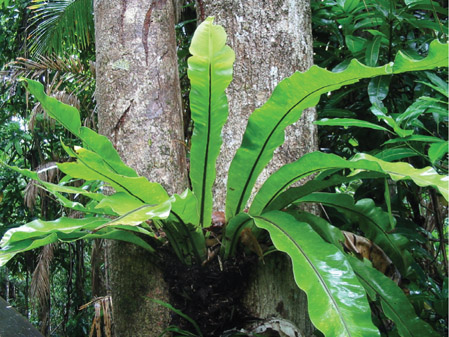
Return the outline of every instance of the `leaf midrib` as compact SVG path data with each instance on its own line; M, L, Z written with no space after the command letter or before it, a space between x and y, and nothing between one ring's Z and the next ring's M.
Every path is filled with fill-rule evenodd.
M211 112L212 80L212 68L211 63L209 63L208 72L209 77L208 98L208 118L206 136L206 148L204 158L203 172L202 179L201 201L200 218L200 225L204 227L204 214L205 204L206 186L208 174L208 166L210 143L211 119Z
M339 205L339 204L327 201L325 202L319 202L325 204L332 206L336 208L340 208L344 210L349 211L356 214L358 216L368 219L368 221L374 225L374 227L378 228L380 230L376 234L380 232L383 237L388 241L393 249L394 252L399 256L401 256L400 250L399 252L395 244L390 238L385 230L373 220L369 217L367 216L363 213L357 210L344 206ZM354 204L354 207L356 207L356 204Z
M320 282L331 300L333 305L335 309L338 313L345 330L347 331L349 337L353 336L352 335L347 325L345 320L343 319L343 315L338 306L337 303L325 281L317 269L298 243L293 239L289 233L284 230L278 225L272 221L264 217L260 216L256 216L255 218L259 218L271 224L285 235L294 245L300 252L306 260L313 270L319 279Z
M403 320L400 314L396 312L396 311L392 305L390 305L389 301L386 300L384 296L380 293L367 281L366 281L364 277L354 269L353 268L355 275L359 278L376 293L391 310L393 312L394 312L397 317L398 320L401 321L402 325L404 326L411 336L415 336L412 332L407 326L407 322L403 321Z
M237 205L235 210L235 214L239 213L241 209L243 201L247 192L248 187L259 161L263 154L265 149L269 142L272 136L277 130L278 127L282 122L289 114L293 110L301 103L307 98L315 93L320 91L328 87L331 87L337 85L343 86L345 82L346 83L354 83L352 82L360 80L359 76L354 78L349 79L336 83L320 87L309 93L291 107L287 111L278 122L271 131L260 150L247 178L242 191Z

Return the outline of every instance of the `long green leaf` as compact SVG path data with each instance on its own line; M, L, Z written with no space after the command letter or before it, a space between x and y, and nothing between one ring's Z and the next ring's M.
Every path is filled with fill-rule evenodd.
M349 126L364 128L368 128L392 133L391 132L391 131L379 125L365 121L356 119L344 118L335 118L333 119L323 119L315 122L316 125L323 126L334 126L351 127Z
M196 30L189 50L193 56L188 59L188 75L191 84L190 99L191 112L194 126L190 156L190 174L193 190L198 199L200 208L200 224L206 227L210 225L212 210L212 186L216 176L215 164L222 144L221 131L227 119L228 113L228 106L225 91L232 79L232 68L235 57L233 50L225 44L227 36L222 26L212 24L214 17L208 17Z
M111 167L97 153L78 147L75 151L65 148L71 155L77 158L77 162L71 162L58 164L59 169L63 172L74 178L89 180L100 180L109 183L117 192L125 192L143 203L152 204L156 204L164 202L168 199L168 195L161 185L157 183L150 182L144 177L130 177L119 174Z
M355 161L364 160L374 162L378 164L384 172L388 174L394 180L400 180L409 179L419 186L423 187L428 186L432 186L438 189L445 199L449 200L449 190L448 186L449 178L448 176L440 175L431 167L427 167L420 169L416 169L408 163L396 162L395 163L387 162L367 154L357 154L353 160Z
M17 241L12 241L5 244L0 251L0 266L4 265L17 254L26 251L41 247L45 245L59 241L68 242L85 239L113 239L133 243L153 253L156 251L150 245L137 235L125 230L111 230L107 229L97 233L92 233L89 231L83 231L79 229L68 233L60 232L58 231L36 237L26 239Z
M112 214L121 216L140 207L146 205L136 198L124 192L118 192L111 195L105 196L95 207L95 209L109 210Z
M35 172L27 169L22 169L14 166L10 166L0 162L0 163L17 172L18 172L27 177L35 180L41 185L39 186L55 196L61 204L65 207L70 208L74 210L81 211L85 213L90 213L106 215L116 215L116 212L109 212L108 210L98 207L95 208L91 207L86 207L78 202L67 199L64 195L60 193L65 193L85 196L98 202L108 197L100 193L90 192L82 188L70 186L55 184L44 181L39 178L39 172Z
M376 172L389 175L394 180L410 179L420 186L433 186L437 188L447 200L448 193L447 184L447 177L442 175L438 175L436 171L429 167L418 169L413 168L410 164L404 163L392 163L386 162L366 154L359 154L351 160L346 160L336 155L318 152L314 152L305 155L298 160L282 167L268 178L254 199L249 212L254 215L259 214L283 192L288 186L297 181L316 172L333 169L341 169L345 168ZM290 192L290 198L284 200L289 202L294 195Z
M91 230L100 225L108 221L107 219L99 218L71 219L73 218L61 218L54 221L49 221L35 220L27 224L8 230L4 235L0 242L0 265L4 264L17 253L39 247L56 241L58 237L58 233L69 233L81 230Z
M422 142L437 143L444 142L444 140L440 138L432 136L422 135L413 135L408 137L400 138L395 138L385 142L382 145L392 144L404 142Z
M49 116L55 119L68 130L77 137L81 139L88 148L96 153L119 174L131 177L138 177L137 173L131 168L123 163L119 155L112 144L107 137L100 135L88 128L81 126L80 116L78 110L71 106L58 101L58 100L45 94L43 85L36 81L28 79L24 79L27 90L35 96Z
M381 159L381 160L390 162L420 155L416 152L411 149L406 147L397 147L395 148L389 148L382 151L373 155L377 158Z
M375 269L370 267L353 257L349 256L348 259L354 271L360 282L368 292L373 292L380 301L384 314L395 323L400 335L404 337L420 337L424 336L428 337L437 336L441 336L435 332L429 324L418 318L411 304L400 288L390 279Z
M0 253L0 267L3 266L17 254L26 251L41 247L51 243L56 242L58 238L56 233L52 233L48 235L41 238L28 239L15 242L8 244L1 248Z
M38 175L45 172L45 170L56 168L57 167L56 163L54 167L47 168L43 170L34 171L20 168L16 166L11 166L4 163L0 162L3 165L23 175L24 176L34 180L40 184L41 184L43 188L50 192L57 192L73 194L78 194L83 195L92 199L98 201L102 200L105 196L102 194L90 192L82 188L70 186L54 184L44 181Z
M372 41L367 44L367 47L365 53L365 61L368 66L375 66L377 63L379 56L379 52L381 44L382 37L380 36L376 36Z
M232 218L228 223L225 228L225 232L223 236L222 245L222 253L226 259L230 256L234 256L239 240L240 234L244 228L248 227L248 226L252 225L252 218L248 214L243 212Z
M4 247L5 246L12 242L19 241L31 238L58 232L67 233L73 232L79 230L92 230L110 220L103 218L91 218L77 219L62 217L62 218L52 221L35 220L22 226L8 230L4 235L0 242L0 246Z
M311 107L317 104L321 94L335 90L345 85L354 83L363 78L368 78L383 75L434 68L439 66L443 67L447 66L448 51L447 45L435 41L430 44L428 56L421 60L416 60L406 57L403 53L398 54L393 64L374 68L365 66L354 59L344 71L337 73L330 72L324 69L314 66L304 73L296 73L280 82L267 102L260 108L254 111L249 120L248 125L241 144L231 164L229 172L226 205L226 216L228 220L245 207L257 177L272 157L275 149L284 142L284 131L287 126L297 121L305 108Z
M314 193L302 198L297 202L306 202L319 203L336 209L346 215L353 222L358 224L368 238L380 246L387 254L395 264L401 273L405 274L407 261L406 262L402 247L407 244L408 240L404 237L398 234L389 234L394 229L391 225L388 213L383 211L380 207L376 207L374 203L371 199L363 199L355 203L353 198L349 195L345 194L325 193Z
M294 277L298 286L305 291L308 297L309 315L312 322L325 336L334 337L346 336L359 337L380 336L379 332L372 322L369 305L363 288L357 279L343 253L334 246L326 242L306 223L297 221L293 216L279 211L274 211L253 218L257 226L268 231L275 247L279 250L288 254L292 260Z
M434 163L444 156L447 152L448 154L448 149L449 145L447 141L445 142L431 144L428 151L428 155L431 162Z
M264 211L275 210L281 210L291 204L295 201L309 194L323 190L329 187L340 185L344 183L347 183L361 179L374 179L384 177L384 174L373 172L362 172L360 173L348 176L333 175L329 179L323 180L317 180L317 178L297 187L290 188L280 194L264 208Z
M202 229L199 224L198 202L196 197L190 190L186 189L181 195L175 195L172 197L171 212L167 220L163 222L163 228L167 235L172 246L176 245L176 250L177 254L184 263L191 264L195 261L200 264L206 257L206 250L205 237Z
M167 200L167 201L157 205L151 205L145 204L122 215L100 226L96 229L108 227L113 226L122 225L137 226L143 222L152 219L156 220L165 219L169 216L171 208L171 200Z
M379 76L381 77L376 77L371 79L368 85L368 91L369 99L372 104L382 105L382 101L387 97L389 89L390 82L392 77L390 76Z
M336 227L331 225L327 221L320 217L306 212L295 212L293 213L288 213L293 215L298 221L304 222L310 225L316 233L320 235L325 241L332 244L338 248L343 252L343 248L342 244L345 240L343 233Z

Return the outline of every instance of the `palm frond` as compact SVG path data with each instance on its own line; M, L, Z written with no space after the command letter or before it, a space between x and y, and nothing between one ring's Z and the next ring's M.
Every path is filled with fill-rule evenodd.
M33 11L34 15L31 20L29 40L30 40L29 51L33 54L47 54L52 53L61 54L64 50L68 51L81 50L85 49L94 42L93 38L94 34L93 11L92 0L55 0L53 1L33 0L34 5L28 7Z
M53 258L54 254L55 244L51 244L44 246L39 256L37 265L34 271L32 276L32 280L30 290L32 298L34 298L40 307L45 307L47 302L50 297L50 264Z
M46 78L47 83L51 82L59 86L61 82L68 83L72 83L77 91L72 93L77 95L87 88L94 85L95 81L94 66L92 63L88 68L83 64L79 57L75 56L70 56L66 54L59 56L53 54L47 56L41 55L37 55L32 59L18 57L14 62L9 63L4 71L4 77L5 81L11 84L15 84L18 78L23 77L34 79L38 79L42 77ZM51 91L55 92L57 88L52 85L50 85Z
M59 170L55 162L48 162L37 166L36 171L40 179L47 182L56 182L59 178L58 176ZM27 207L31 210L34 208L38 195L43 196L44 190L40 188L37 182L33 180L30 180L25 189L24 194L24 202Z

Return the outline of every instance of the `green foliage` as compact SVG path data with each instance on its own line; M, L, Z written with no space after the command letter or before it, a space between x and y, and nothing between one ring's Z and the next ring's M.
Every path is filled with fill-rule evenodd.
M438 173L447 175L447 109L447 68L441 68L426 71L406 73L391 77L386 76L360 82L355 86L340 89L322 98L318 108L320 144L322 150L350 158L359 153L366 153L388 162L404 161L418 168L430 166ZM377 64L391 61L395 53L401 50L407 55L417 58L427 54L431 40L447 41L448 18L446 4L440 1L328 1L312 2L312 11L316 64L335 70L342 69L352 56L369 65L369 55L377 56ZM437 309L442 301L435 297L434 292L440 294L447 272L447 252L442 249L447 241L447 202L436 196L432 188L420 187L409 182L377 179L363 179L324 188L328 192L338 191L352 194L356 203L365 198L370 198L397 222L391 233L403 235L409 240L402 250L413 257L400 287L412 290L408 297L420 317L424 318L443 334L447 334L447 313L439 314ZM361 226L333 208L325 207L330 222L357 234ZM360 50L348 46L352 41L361 43ZM429 292L428 284L435 284L437 288ZM376 300L376 307L382 304Z
M93 30L94 23L93 20L93 2L90 0L56 0L51 1L33 0L34 4L29 7L33 12L31 37L33 37L32 42L29 48L32 53L43 54L49 54L54 53L59 54L66 50L82 50L93 44L94 39Z
M275 247L279 250L288 254L292 260L294 277L298 286L308 294L308 313L313 324L327 336L381 336L372 322L368 304L362 287L355 276L344 254L335 246L327 243L306 223L297 221L294 217L284 212L274 211L254 217L255 224L260 228L266 229L269 233Z
M348 259L355 273L370 297L374 299L379 299L385 314L388 318L395 322L400 335L403 336L440 336L431 327L431 326L417 317L412 306L407 298L397 285L383 274L373 268L366 268L365 264L353 257L349 257Z
M350 160L324 153L312 153L281 169L269 178L257 195L247 214L244 210L255 181L262 170L272 157L274 150L283 143L283 133L286 127L299 119L303 109L316 105L321 95L367 78L389 77L406 72L424 70L447 66L447 45L435 41L430 44L428 56L414 59L399 52L393 62L381 67L366 66L354 59L340 72L331 72L315 65L305 73L296 73L279 83L270 99L251 115L241 146L232 162L229 174L226 213L227 221L221 253L226 258L236 253L242 229L253 229L256 237L262 229L268 233L275 248L290 255L297 285L307 293L309 300L309 314L314 325L326 336L380 336L371 319L367 293L374 302L377 293L386 316L396 323L398 331L403 332L409 321L421 331L435 332L413 313L407 300L401 297L401 303L408 315L398 317L391 307L391 298L401 289L377 276L369 277L372 267L353 263L341 246L342 234L338 228L308 213L298 213L296 203L317 202L337 209L347 224L356 223L357 229L384 249L400 270L408 275L413 264L412 257L403 251L408 242L406 236L392 233L396 225L390 207L385 211L376 206L372 199L360 199L347 194L313 193L324 189L366 178L406 182L419 187L428 187L448 199L446 177L429 167L417 169L407 163L390 163L363 153ZM77 110L46 95L41 84L32 80L25 80L26 87L40 102L49 115L82 141L83 147L63 145L65 152L76 161L58 164L58 168L66 175L59 184L43 181L35 172L10 166L14 170L34 179L66 207L87 214L84 219L61 218L54 221L37 220L6 232L1 242L0 263L4 264L14 255L53 242L68 242L90 238L110 238L132 242L153 253L168 241L174 253L185 265L206 261L206 237L209 233L202 228L209 226L212 198L210 191L215 175L215 162L221 143L219 135L227 115L227 104L224 91L231 80L233 53L225 44L226 35L220 26L214 26L210 17L199 26L192 40L188 74L192 82L191 105L195 124L191 156L191 174L193 190L169 197L159 184L148 181L122 162L110 141L105 137L83 126ZM378 58L375 54L381 41L377 39L367 48L362 40L354 36L346 41L355 53L366 47L369 63L373 64ZM378 104L376 114L401 138L409 136L398 119L388 116ZM320 173L307 184L289 189L291 183L314 173ZM348 12L359 8L359 1L340 1L338 5ZM88 190L72 185L79 180L86 180L87 186L101 186ZM352 125L373 127L373 125L352 120ZM380 290L375 282L386 282L385 291ZM439 156L442 150L434 148L432 158ZM111 195L102 194L105 188L115 190ZM378 99L382 91L374 90ZM413 119L403 115L401 121ZM144 241L140 238L142 234L148 238Z
M74 138L60 125L51 120L34 99L26 94L26 89L15 81L17 76L24 75L44 82L46 93L62 99L67 98L79 108L84 125L94 125L92 93L95 85L87 63L94 54L93 49L84 50L82 56L72 52L61 57L33 55L33 60L28 60L30 54L28 48L32 40L29 26L32 15L29 0L16 0L0 7L0 59L2 82L0 90L1 113L0 120L0 158L8 164L39 171L39 175L45 182L49 177L54 184L62 176L54 169L44 170L55 162L66 161L67 155L61 144L61 138L68 146L73 146ZM53 335L66 335L79 336L88 334L90 310L79 312L78 307L90 300L91 293L89 269L90 265L89 253L90 243L82 241L71 243L59 243L54 250L54 256L49 265L51 305L49 309ZM0 236L6 231L38 218L47 220L74 215L38 186L29 178L3 165L0 169ZM3 278L2 286L9 285L9 293L2 287L0 294L36 325L41 324L40 310L34 294L30 294L30 282L43 279L38 276L32 278L33 271L38 269L42 261L39 249L15 256L2 271Z
M197 197L200 205L200 225L208 227L212 212L212 187L216 174L215 164L221 147L221 130L227 119L228 113L227 99L225 93L226 88L232 80L232 67L235 57L233 50L225 44L227 36L222 26L213 25L213 18L208 18L198 28L192 40L189 52L193 55L188 60L188 74L191 84L190 103L192 118L195 126L193 134L190 155L191 166L190 175L193 191Z

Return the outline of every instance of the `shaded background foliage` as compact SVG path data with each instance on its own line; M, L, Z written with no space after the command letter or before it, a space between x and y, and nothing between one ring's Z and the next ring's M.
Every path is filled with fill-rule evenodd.
M39 1L19 0L0 7L0 61L3 77L0 92L0 156L3 161L20 167L38 170L52 163L69 160L60 146L60 139L70 146L71 136L59 126L50 123L44 113L15 81L20 76L34 77L44 84L48 93L78 105L86 125L94 128L96 124L94 92L94 34L90 0ZM349 88L342 88L323 98L318 106L320 146L322 151L338 154L348 158L359 152L369 153L390 161L404 160L417 168L432 165L440 174L447 174L447 154L441 149L447 146L447 124L447 68L430 72L408 73L391 78L385 77L363 81ZM400 50L413 57L426 54L430 41L436 38L446 42L448 31L447 1L325 0L312 1L315 63L328 69L342 70L353 57L370 66L387 63ZM366 179L330 190L353 195L356 201L368 197L398 220L397 231L410 239L408 250L414 258L408 274L403 276L402 287L409 297L418 315L443 334L447 334L447 205L431 188L422 188L408 182L384 182ZM0 273L0 294L49 335L56 336L76 336L88 334L93 311L77 309L93 298L91 287L92 260L101 260L101 253L92 252L92 243L77 243L56 245L46 252L30 252L16 256ZM35 218L51 220L68 213L45 194L33 189L29 181L13 171L0 167L0 225L0 235L13 226L18 226ZM196 23L195 1L185 1L177 27L179 68L184 106L186 143L188 147L192 127L188 102L189 84L186 76L188 49ZM323 208L330 222L345 230L360 234L358 226L331 208ZM377 308L380 304L374 300L372 312L379 312L376 323L387 336L397 335ZM30 293L32 274L40 268L42 274L36 286L42 290L34 293L39 303L31 307ZM385 127L388 131L361 127L365 121ZM337 118L351 118L349 126L340 120L328 121ZM60 179L57 173L46 178Z
M378 78L358 83L349 89L343 88L322 99L318 108L318 119L330 125L319 127L320 146L322 151L339 154L348 158L359 152L369 153L389 161L407 161L415 167L433 166L440 174L448 174L447 153L436 155L431 149L434 141L441 142L441 147L447 150L447 68L428 72L407 73L393 78ZM320 65L335 70L344 68L348 60L354 57L366 64L373 66L390 62L395 54L400 50L413 57L426 54L431 40L436 38L447 41L447 1L382 1L343 1L343 7L337 6L335 1L312 1L313 15L315 62ZM382 184L377 180L370 180L341 186L336 190L354 195L355 200L370 197L386 211L390 208L397 222L396 232L405 235L410 241L408 249L414 258L409 274L404 276L401 286L407 293L418 314L432 323L439 331L447 333L447 203L437 197L432 189L422 188L408 182ZM370 122L388 128L390 132L359 127L362 122ZM331 219L342 224L350 224L332 209L325 209ZM345 127L340 120L333 127L329 121L336 118L346 118L359 120ZM378 110L382 110L395 121L387 121ZM357 226L349 227L344 228L357 234Z

